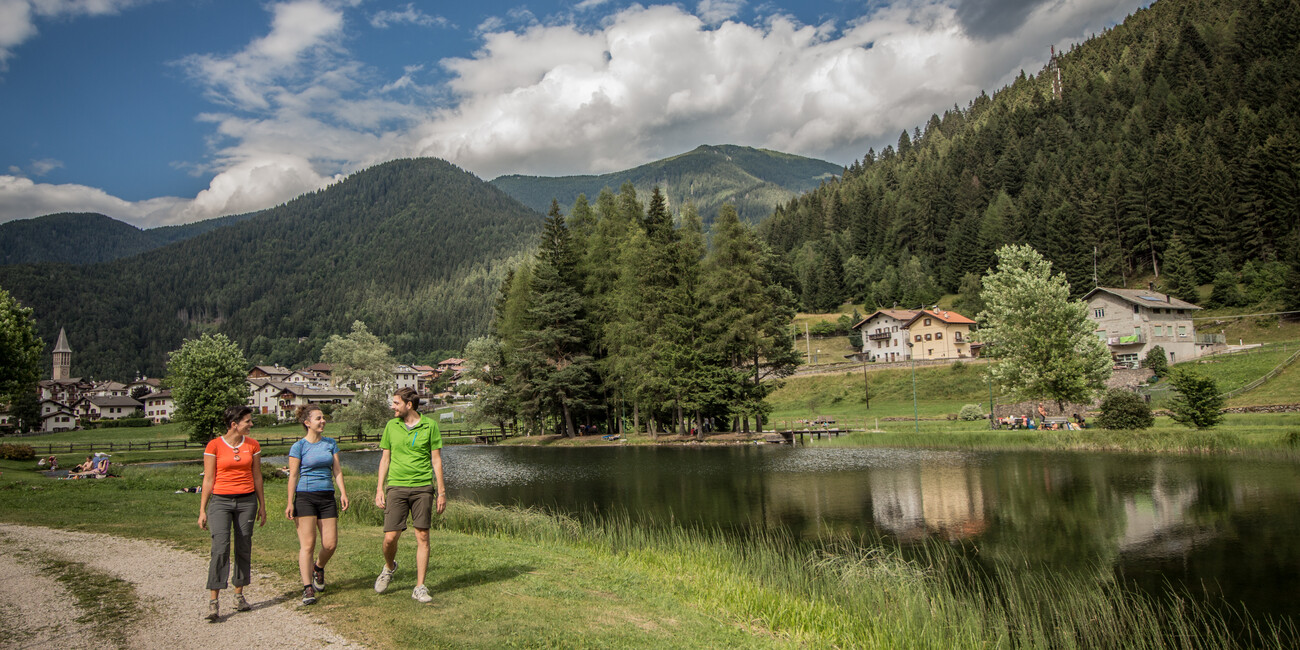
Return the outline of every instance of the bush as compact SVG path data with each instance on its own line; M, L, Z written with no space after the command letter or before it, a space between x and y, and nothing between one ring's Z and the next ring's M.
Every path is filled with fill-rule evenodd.
M9 444L0 444L0 459L15 460L31 460L35 458L35 453L33 449L30 445Z
M1142 430L1151 427L1154 421L1150 408L1143 398L1135 393L1119 389L1109 389L1105 395L1100 406L1101 414L1096 421L1099 426L1106 429Z
M961 408L958 416L961 421L971 421L983 419L985 417L985 413L980 405L974 404L966 404Z
M1168 373L1168 368L1167 355L1162 346L1157 345L1151 348L1141 362L1142 367L1149 369L1158 377L1165 377Z
M1187 369L1179 369L1171 374L1170 381L1177 393L1168 404L1172 419L1186 426L1204 429L1217 425L1223 418L1222 410L1224 399L1220 396L1214 380Z
M809 332L811 336L830 336L836 334L838 330L836 324L825 320L821 320L811 326Z
M277 425L278 422L275 416L270 414L254 414L253 419L253 426L260 428L271 427Z

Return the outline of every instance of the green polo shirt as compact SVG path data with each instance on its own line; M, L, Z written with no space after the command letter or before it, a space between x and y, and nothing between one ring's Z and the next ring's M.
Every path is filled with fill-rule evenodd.
M379 448L391 451L387 482L388 486L418 487L432 485L434 479L431 458L431 451L442 447L441 434L438 425L427 416L422 414L419 423L413 428L408 428L403 420L396 418L391 419L385 426Z

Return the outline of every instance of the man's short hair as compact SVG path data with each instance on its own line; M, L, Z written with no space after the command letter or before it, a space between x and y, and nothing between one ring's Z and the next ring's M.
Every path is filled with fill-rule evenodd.
M418 392L414 389L407 386L396 391L395 396L396 396L409 404L418 411L421 401Z

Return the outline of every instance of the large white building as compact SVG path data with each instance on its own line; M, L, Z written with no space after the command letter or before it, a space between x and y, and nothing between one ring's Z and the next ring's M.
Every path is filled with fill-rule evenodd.
M861 332L862 354L866 355L868 361L881 362L904 361L910 359L906 323L921 312L915 310L888 309L875 311L853 327Z
M1222 337L1197 337L1192 317L1201 307L1151 289L1142 290L1096 287L1083 298L1088 306L1088 316L1096 325L1096 334L1108 347L1116 364L1135 368L1154 346L1162 347L1170 364L1196 358L1206 349L1222 344Z

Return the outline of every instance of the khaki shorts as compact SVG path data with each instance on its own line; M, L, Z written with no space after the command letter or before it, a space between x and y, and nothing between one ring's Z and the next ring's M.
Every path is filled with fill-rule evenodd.
M412 525L415 529L428 530L431 526L431 522L435 491L433 485L416 487L396 486L387 486L385 494L384 532L402 531L407 528L407 518L409 513Z

